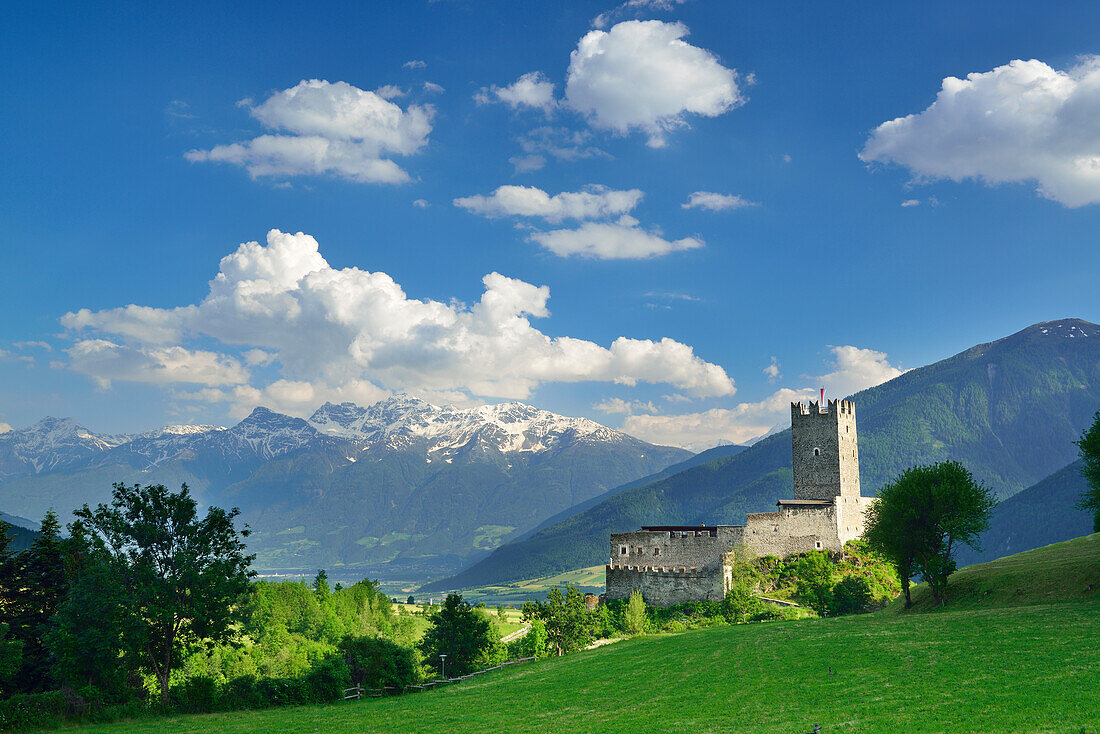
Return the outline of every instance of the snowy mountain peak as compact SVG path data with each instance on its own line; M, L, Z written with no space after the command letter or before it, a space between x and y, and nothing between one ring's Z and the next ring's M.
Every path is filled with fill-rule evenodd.
M55 418L50 416L29 427L6 432L0 435L0 476L26 473L27 469L36 474L59 467L130 441L130 436L93 433L70 418Z
M550 448L565 437L603 441L621 441L625 435L587 419L565 417L518 402L511 402L466 409L449 406L440 407L419 399L401 395L384 400L365 408L349 403L323 405L308 421L321 433L373 446L385 445L396 448L426 441L428 452L453 451L476 442L490 446L502 452L539 452Z

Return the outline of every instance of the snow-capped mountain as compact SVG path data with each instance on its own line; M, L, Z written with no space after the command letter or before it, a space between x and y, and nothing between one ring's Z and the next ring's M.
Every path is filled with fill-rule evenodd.
M75 463L129 441L131 436L94 433L70 418L47 417L32 426L0 434L0 479L16 476L49 472Z
M351 403L326 403L310 417L309 423L322 433L356 442L364 448L406 448L423 442L428 453L452 454L477 442L481 442L503 453L522 452L535 453L551 449L564 441L619 442L629 437L588 419L565 417L521 403L514 402L463 409L451 406L439 407L415 398L399 395L364 408Z
M338 562L377 564L401 573L436 575L571 506L688 457L685 450L654 446L584 418L569 418L517 402L463 409L399 395L364 408L350 403L322 405L307 421L259 407L235 426L171 426L130 436L99 436L68 421L48 422L0 437L0 457L16 457L18 473L0 476L0 509L37 519L51 506L64 517L72 508L109 500L112 482L162 484L175 488L186 482L201 505L238 506L253 530L249 544L267 568ZM51 446L65 451L52 455Z

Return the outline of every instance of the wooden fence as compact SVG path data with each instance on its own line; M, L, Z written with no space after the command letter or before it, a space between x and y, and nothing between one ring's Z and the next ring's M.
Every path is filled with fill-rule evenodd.
M374 698L386 695L395 695L410 692L419 692L432 689L447 684L460 682L485 673L502 669L507 666L520 664L533 661L535 657L526 657L511 661L507 661L492 667L474 672L458 677L433 681L423 684L411 686L405 689L388 686L380 688L365 688L359 685L344 690L344 700L359 699L363 697L369 697Z

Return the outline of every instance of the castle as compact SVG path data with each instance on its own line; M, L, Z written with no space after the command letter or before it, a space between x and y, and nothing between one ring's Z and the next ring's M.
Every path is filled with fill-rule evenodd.
M829 402L792 403L792 456L794 499L779 499L776 512L747 514L746 525L686 526L646 526L635 532L613 533L610 538L610 562L606 567L606 598L627 599L635 588L639 590L648 604L664 606L690 601L723 599L730 586L733 557L737 548L747 548L757 555L782 556L812 550L841 551L846 541L862 536L865 512L877 498L861 496L860 489L855 409L852 401L830 400Z

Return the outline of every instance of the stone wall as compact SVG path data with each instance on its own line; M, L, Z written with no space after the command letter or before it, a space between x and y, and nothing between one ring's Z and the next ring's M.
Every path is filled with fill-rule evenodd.
M830 505L803 507L787 507L773 513L755 513L747 515L743 544L759 556L770 555L784 557L790 554L814 550L840 551L844 547L837 530L837 505Z
M742 541L744 526L718 526L696 530L644 531L611 534L609 559L612 565L653 567L701 567L720 565L724 554Z
M666 606L700 600L721 600L725 595L723 565L704 568L638 567L633 566L611 565L605 566L607 599L628 599L634 589L641 592L646 603L656 606Z

